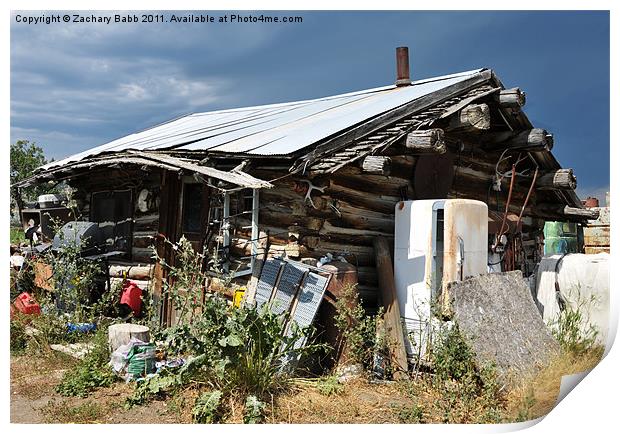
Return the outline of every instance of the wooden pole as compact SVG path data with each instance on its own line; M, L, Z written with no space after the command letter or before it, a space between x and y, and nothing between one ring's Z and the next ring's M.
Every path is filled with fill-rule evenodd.
M363 171L364 172L372 174L386 175L386 176L390 174L391 166L391 160L389 157L381 156L368 156L363 159L361 166Z
M446 152L446 146L444 140L444 133L442 129L435 128L433 129L413 131L407 135L405 146L414 154L442 154Z
M381 292L385 309L384 319L388 338L390 342L391 361L394 372L394 379L399 380L408 378L408 367L400 311L396 293L393 269L389 246L385 238L380 237L376 237L373 242L376 258L376 265L379 283L379 288Z
M487 104L470 104L451 117L449 124L447 128L451 131L468 131L472 132L489 129L491 123L490 110Z
M599 215L599 211L595 209L578 208L561 205L550 203L542 203L537 205L537 209L543 212L550 212L556 214L562 215L568 217L580 217L586 219L597 219Z
M499 105L504 108L511 108L518 109L525 105L526 100L525 93L518 88L514 88L510 89L506 89L499 92L498 99Z
M556 190L560 189L565 190L574 190L577 185L577 181L571 168L561 169L541 175L536 182L536 187L541 190Z
M536 128L515 133L511 131L495 133L489 133L485 134L482 140L485 144L486 150L496 150L511 149L525 151L550 151L553 147L553 135L543 129L537 128Z

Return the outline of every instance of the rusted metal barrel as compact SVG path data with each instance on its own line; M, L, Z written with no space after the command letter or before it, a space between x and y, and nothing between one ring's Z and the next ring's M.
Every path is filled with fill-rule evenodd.
M585 201L583 201L584 206L587 208L599 207L599 200L596 198L592 197L588 197Z

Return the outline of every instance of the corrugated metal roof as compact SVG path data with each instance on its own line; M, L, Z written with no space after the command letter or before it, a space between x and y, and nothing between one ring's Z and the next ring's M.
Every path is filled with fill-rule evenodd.
M480 69L417 81L410 86L398 87L390 86L310 100L191 114L118 139L59 161L52 162L40 169L44 170L104 153L131 150L170 150L204 151L269 156L288 155L359 123L479 74L484 70Z

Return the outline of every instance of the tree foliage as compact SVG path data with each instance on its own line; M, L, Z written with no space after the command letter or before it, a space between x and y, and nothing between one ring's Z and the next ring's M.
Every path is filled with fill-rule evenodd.
M34 143L27 140L19 140L10 146L10 183L12 185L31 176L36 168L47 163L44 153L42 148ZM21 189L23 199L35 199L37 195L46 193L51 189L45 185L27 187ZM15 189L11 189L11 198L14 202L17 198Z

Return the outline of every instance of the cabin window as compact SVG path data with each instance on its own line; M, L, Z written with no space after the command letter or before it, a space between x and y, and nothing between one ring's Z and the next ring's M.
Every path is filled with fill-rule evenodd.
M183 187L182 228L183 233L191 233L195 234L201 232L201 221L203 197L202 184L196 183L184 183Z
M100 228L107 245L106 251L122 251L130 253L132 245L132 213L133 207L131 190L116 190L93 193L91 199L91 213L90 220L98 224Z

